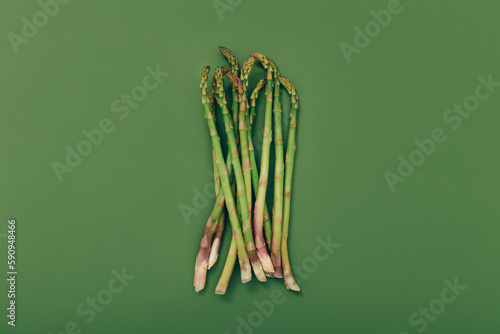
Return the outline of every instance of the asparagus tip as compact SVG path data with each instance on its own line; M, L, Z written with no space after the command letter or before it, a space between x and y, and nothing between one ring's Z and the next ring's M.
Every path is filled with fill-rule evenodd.
M208 75L210 71L210 66L204 66L202 69L201 79L200 84L200 88L203 88L203 86L206 82L208 77Z
M230 64L236 69L237 69L238 65L237 59L232 51L225 47L221 46L218 47L221 52L227 59Z
M256 86L251 95L252 103L253 106L256 100L258 96L260 91L262 88L266 83L266 79L263 79L259 80Z
M221 69L222 75L224 75L228 73L231 69L231 67L229 66L223 66Z
M243 86L240 79L239 80L238 76L228 73L227 76L230 80L233 85L237 88L239 93L242 94L243 92Z
M249 55L259 60L264 68L264 69L268 69L269 65L268 58L263 55L263 54L257 52L253 52Z
M260 53L256 52L251 52L249 55L254 58L258 59L259 61L263 61L262 60L265 56Z
M243 65L241 69L241 80L245 82L246 85L248 85L248 81L250 73L253 67L256 60L256 58L252 56L246 60Z
M284 86L287 91L291 97L292 103L293 104L295 104L295 106L298 110L298 103L299 99L294 85L293 85L289 79L279 76L281 77L278 78L282 86Z

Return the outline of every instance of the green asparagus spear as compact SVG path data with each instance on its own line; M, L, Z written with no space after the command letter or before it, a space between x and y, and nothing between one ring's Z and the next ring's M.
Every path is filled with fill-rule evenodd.
M300 288L294 278L289 260L287 243L289 231L290 212L292 179L296 147L297 111L299 107L299 99L294 86L288 79L281 77L278 79L288 92L291 98L291 104L290 121L288 134L286 158L285 159L285 174L284 197L283 231L281 247L283 271L285 284L288 289L295 291L300 291Z
M207 77L211 67L205 66L202 71L202 74L200 86L202 91L201 97L207 123L212 140L213 149L215 153L217 166L221 180L221 186L224 194L225 202L227 206L238 253L241 259L241 269L242 273L246 273L246 277L251 277L249 258L246 249L240 222L237 215L234 199L231 192L230 186L228 169L224 161L220 140L216 129L213 114L210 109L207 93ZM211 238L210 233L213 227L207 223L200 242L200 248L196 259L194 285L196 293L205 287L206 276L206 272L208 265L208 261ZM219 68L219 74L222 74Z
M220 278L216 287L215 293L220 295L224 295L226 293L228 286L235 264L237 256L236 242L235 242L234 235L231 240L230 246L228 254L222 274Z
M259 255L261 255L261 261L265 261L263 264L267 273L274 273L274 267L269 257L266 257L267 251L265 242L263 236L263 227L265 200L267 189L268 181L270 148L271 142L272 125L273 79L273 69L270 65L266 57L259 53L251 53L252 56L258 59L267 71L266 97L265 118L264 123L263 140L260 171L259 182L255 205L254 212L254 227L256 238L256 242L259 246Z
M253 143L252 133L253 127L253 121L255 114L256 104L256 100L258 96L259 92L265 85L267 79L261 79L257 84L254 90L250 96L251 103L249 112L247 113L248 135L249 150L249 154L251 165L251 171L252 183L255 197L257 197L258 186L259 178L259 172L257 164L255 155L255 151ZM271 242L272 232L270 216L268 210L267 205L264 201L264 208L263 221L266 243L270 252L271 249Z
M245 187L237 145L234 136L234 127L227 108L227 103L224 92L223 81L223 77L219 67L216 70L216 82L217 88L215 92L216 99L222 111L223 118L229 145L229 151L232 156L233 169L237 188L237 196L239 200L239 212L241 215L244 238L247 245L247 250L253 270L258 280L262 281L266 281L266 277L263 271L262 266L258 258L253 237L251 222L248 212L248 204Z
M274 181L274 197L273 206L272 229L271 259L274 266L274 270L273 277L282 278L281 251L282 225L283 217L283 188L284 166L283 144L282 127L282 115L280 95L280 91L279 72L274 62L268 58L270 65L273 69L274 79L274 103L273 107L274 121L275 166Z

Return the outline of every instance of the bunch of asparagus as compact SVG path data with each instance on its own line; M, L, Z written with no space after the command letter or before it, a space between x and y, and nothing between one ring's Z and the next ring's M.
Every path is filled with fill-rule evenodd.
M226 214L229 218L232 231L232 238L223 271L215 290L216 294L225 295L237 258L240 266L242 283L250 281L252 277L252 270L259 281L264 282L270 277L283 278L287 289L301 291L293 276L288 254L287 243L290 217L291 189L296 143L295 138L297 122L298 96L294 86L289 80L281 76L275 63L270 59L259 53L252 53L240 69L236 58L230 50L224 47L218 47L231 66L217 67L210 87L208 87L210 66L203 67L201 78L201 99L212 142L214 175L216 199L213 209L204 227L195 264L194 285L196 293L205 287L207 271L216 263L224 230ZM260 162L258 167L252 139L252 129L256 115L256 102L260 91L265 87L264 129ZM267 192L272 135L274 133L275 157L273 214L271 219L265 200ZM291 97L290 119L285 158L284 151L282 125L281 85ZM259 80L254 89L249 89L249 75L257 60L267 72L267 77ZM215 123L217 111L222 115L227 143L227 155L224 157L219 134ZM228 106L224 84L224 76L227 76L232 84L231 99L232 105Z

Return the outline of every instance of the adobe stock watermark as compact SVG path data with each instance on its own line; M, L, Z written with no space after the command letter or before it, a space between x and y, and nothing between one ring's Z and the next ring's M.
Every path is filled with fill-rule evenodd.
M284 293L283 288L276 288L270 291L269 298L260 301L254 300L252 303L254 309L245 317L238 316L236 319L237 325L236 334L252 334L256 329L264 324L265 319L269 318L274 314L276 307L286 302L288 295ZM317 240L318 244L313 251L313 255L304 258L300 265L292 266L292 269L297 282L299 285L310 277L309 275L317 270L320 262L326 261L342 244L333 243L329 234L326 238L318 237ZM229 334L227 331L223 334Z
M443 144L448 138L445 130L441 127L436 127L430 133L428 138L413 140L416 148L405 156L399 155L397 159L399 163L395 173L387 169L383 175L391 192L395 192L397 184L405 182L407 178L414 174L417 167L421 166L426 160L426 159L434 154L439 144ZM454 103L452 107L443 112L442 118L446 125L455 131L461 127L464 121L470 117L472 113L478 110L482 101L486 101L496 91L496 87L500 87L500 82L493 81L492 74L488 74L487 78L480 76L476 79L480 82L475 88L474 93L464 98L461 104Z
M347 62L350 63L354 54L360 54L362 50L369 46L373 38L376 38L381 32L383 28L387 28L392 21L393 17L401 13L405 9L399 0L389 0L387 3L386 9L382 9L378 11L372 10L369 12L373 19L365 24L363 30L358 26L354 26L354 35L352 44L342 41L339 46Z
M178 207L181 214L185 223L186 224L190 224L192 216L198 216L202 210L206 208L211 202L210 200L216 198L215 191L214 178L213 171L208 173L209 181L203 186L201 190L195 187L193 190L194 195L190 204L183 203L179 203Z
M455 277L452 284L448 279L443 280L445 286L441 291L440 296L430 301L428 305L422 306L416 311L411 314L408 319L410 326L412 326L417 333L423 333L428 328L430 324L436 321L437 317L441 315L446 309L447 305L454 303L456 300L468 287L464 285L459 284L457 276ZM407 331L403 331L398 334L411 334Z
M213 0L212 4L221 22L224 20L224 13L227 12L231 12L245 0Z
M20 34L13 32L7 33L7 37L15 53L19 53L20 49L19 48L21 44L28 44L30 40L37 36L39 30L46 26L50 20L56 16L59 12L61 7L60 5L67 5L71 0L39 0L37 3L41 10L34 13L30 19L24 15L21 19L22 23Z
M135 277L126 273L125 268L122 268L120 272L115 269L111 270L112 277L108 282L107 286L96 293L97 294L86 298L86 300L77 305L75 311L77 316L81 317L80 323L87 324L91 323L97 317L97 313L103 312L108 305L114 300L115 296L121 293ZM63 329L54 334L77 334L82 332L82 326L76 321L69 321L64 325ZM51 331L49 334L53 334Z
M83 138L73 146L69 145L65 147L66 155L62 163L55 160L50 164L59 182L63 182L65 173L71 173L83 162L84 158L89 156L92 152L94 148L102 144L105 136L111 133L115 130L116 126L111 118L105 117L98 122L96 127L90 130L84 129L81 131ZM122 121L128 118L131 111L137 109L142 101L146 99L149 93L153 91L169 76L169 72L162 72L158 63L155 68L148 66L145 68L146 74L143 78L141 84L133 87L128 94L120 94L120 97L112 101L110 107L112 113L116 114L119 120Z

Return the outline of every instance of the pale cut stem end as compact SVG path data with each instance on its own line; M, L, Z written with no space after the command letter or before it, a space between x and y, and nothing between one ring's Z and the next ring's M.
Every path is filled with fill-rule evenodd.
M259 260L258 256L255 251L255 249L252 251L248 252L252 267L255 275L260 282L266 282L267 280L266 276L263 269L260 261Z
M285 285L288 290L296 291L300 291L300 288L297 283L293 275L291 266L289 261L286 240L286 236L283 240L282 259L284 282Z
M253 224L254 232L254 238L257 248L257 252L259 259L266 274L269 277L268 273L274 272L274 267L268 252L267 251L266 244L264 240L263 232L263 215L261 215L259 209L258 204L256 204L254 215L254 220Z
M300 291L300 288L295 279L293 275L291 267L288 260L288 253L284 254L284 268L283 266L284 274L284 283L287 289L289 290L296 291Z
M240 263L241 281L242 283L246 283L252 280L252 273L250 263L248 259L248 257L245 263L242 262L240 257L238 255L239 265Z
M217 261L221 244L223 234L225 226L225 214L224 210L219 218L219 219L216 232L213 240L208 263L208 268L209 270L214 266Z
M207 262L206 258L208 257L209 248L204 248L199 251L195 268L194 282L193 284L195 288L195 291L198 292L204 289L206 281L207 271Z
M195 292L199 293L198 292L204 289L206 281L206 270L204 273L200 272L195 278L194 286L195 288Z
M271 253L271 256L272 262L274 265L274 270L273 277L278 278L283 278L281 253Z
M287 289L290 290L298 292L300 291L300 288L296 282L293 278L294 277L289 278L285 277L284 283Z
M283 278L282 269L281 267L275 267L275 270L273 274L272 272L273 277L276 278Z
M258 255L264 271L267 273L271 273L275 272L275 267L274 267L270 257L264 245L264 248L261 248L257 250Z
M264 272L260 263L260 262L252 264L254 265L254 271L255 275L260 282L266 282L267 280L265 272ZM258 268L255 268L256 267Z
M205 286L208 267L208 260L210 252L210 244L213 233L209 228L211 218L209 217L200 241L200 244L196 259L195 266L194 282L193 283L196 292L201 291Z
M209 262L208 269L209 270L214 266L218 259L218 253L212 252L211 253L209 258ZM214 240L214 246L215 248L215 244L219 241L218 240ZM220 245L220 242L219 243Z

